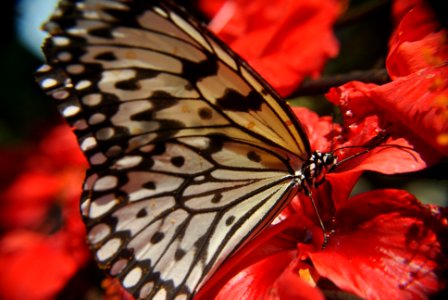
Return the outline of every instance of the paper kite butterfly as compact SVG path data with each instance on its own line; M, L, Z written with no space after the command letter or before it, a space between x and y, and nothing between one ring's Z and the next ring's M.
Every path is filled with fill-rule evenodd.
M170 1L134 0L62 0L44 28L50 35L43 48L48 62L38 70L37 79L40 85L55 101L62 114L74 129L80 145L90 164L83 189L81 212L88 231L88 240L99 266L120 280L123 286L138 299L190 299L223 262L227 258L270 223L295 194L309 191L336 162L331 153L311 152L306 133L285 102L253 69L183 10Z

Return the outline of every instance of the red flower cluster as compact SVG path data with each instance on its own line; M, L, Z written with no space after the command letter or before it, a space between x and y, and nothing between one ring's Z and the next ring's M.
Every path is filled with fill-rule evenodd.
M87 164L79 149L73 134L68 126L61 126L52 130L42 141L7 150L2 150L0 157L2 168L2 187L0 194L0 229L5 233L0 239L0 298L14 300L25 299L34 300L54 298L81 267L85 265L89 257L89 252L85 243L85 230L79 214L79 202L82 184Z
M346 112L374 116L378 116L379 128L388 128L398 137L402 137L417 150L427 163L435 162L443 155L448 155L448 56L447 29L441 29L432 11L422 4L418 4L408 11L401 19L390 41L390 50L386 61L388 73L392 79L390 83L379 86L357 82L351 82L331 91L328 97L330 101L339 106ZM350 126L355 120L347 120L346 127ZM361 111L355 111L358 107L362 107Z
M444 208L423 205L413 195L401 190L377 190L349 197L353 186L363 171L368 170L389 174L420 170L436 162L448 154L448 55L447 30L441 28L431 10L419 1L396 1L394 5L396 28L390 40L387 67L392 82L382 85L351 82L329 91L327 98L341 109L344 119L344 126L333 125L330 117L319 118L315 113L303 108L295 108L296 113L307 129L313 148L325 151L344 148L336 153L340 161L364 150L353 146L366 145L383 136L382 144L355 158L347 160L337 167L334 173L328 174L326 183L313 192L313 199L317 202L321 217L330 236L324 249L322 230L308 198L296 199L283 211L276 224L265 231L227 262L202 289L196 299L315 299L351 297L350 294L367 299L426 299L446 288L446 272L448 268L448 212ZM244 35L245 44L254 44L249 35ZM222 9L229 5L245 1L227 1ZM229 25L230 29L222 28L219 32L236 31ZM285 66L279 65L275 74ZM280 46L276 55L282 55ZM283 57L290 57L286 52Z

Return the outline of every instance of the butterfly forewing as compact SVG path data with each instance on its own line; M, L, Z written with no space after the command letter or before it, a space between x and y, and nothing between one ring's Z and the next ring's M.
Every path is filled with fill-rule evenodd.
M81 208L88 231L88 238L99 265L121 280L124 287L140 299L173 299L177 297L189 298L228 256L270 222L295 192L294 173L310 155L306 135L286 105L255 72L204 28L171 2L161 1L87 1L66 1L61 2L45 28L51 35L44 48L48 63L39 70L37 77L43 89L56 101L61 112L74 129L80 144L91 165L85 184Z

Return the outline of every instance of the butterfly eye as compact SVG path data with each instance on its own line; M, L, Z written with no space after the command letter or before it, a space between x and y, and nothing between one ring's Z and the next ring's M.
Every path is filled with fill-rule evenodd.
M337 157L332 154L334 153L324 153L322 157L322 160L325 166L331 167L332 166L337 162Z

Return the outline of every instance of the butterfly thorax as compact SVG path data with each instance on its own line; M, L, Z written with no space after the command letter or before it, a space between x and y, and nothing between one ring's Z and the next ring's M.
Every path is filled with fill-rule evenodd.
M296 179L300 188L305 194L309 194L311 189L320 185L325 179L327 173L337 162L337 157L331 152L323 153L319 151L314 151L311 155L309 159L304 162L300 170L296 171Z

